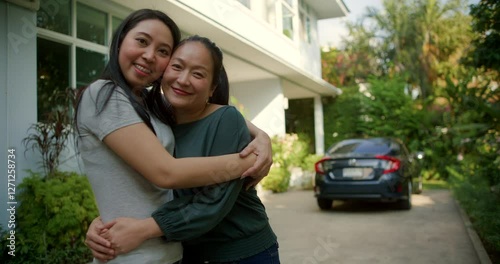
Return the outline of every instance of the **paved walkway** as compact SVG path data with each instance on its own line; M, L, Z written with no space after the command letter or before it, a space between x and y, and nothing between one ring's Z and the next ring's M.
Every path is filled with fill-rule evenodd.
M447 190L425 190L422 194L413 196L413 208L408 211L395 210L390 204L335 202L332 211L320 211L316 204L312 191L291 191L280 194L265 193L262 197L273 228L278 236L282 264L316 264L351 263L412 264L432 263L441 264L475 264L480 262L456 204Z

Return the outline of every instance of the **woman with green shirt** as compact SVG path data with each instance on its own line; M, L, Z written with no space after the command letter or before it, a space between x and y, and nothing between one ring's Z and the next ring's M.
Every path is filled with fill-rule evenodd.
M184 249L182 263L227 263L254 264L280 263L277 239L269 223L264 206L257 195L255 188L245 190L245 179L236 179L228 182L197 188L175 190L175 199L163 205L152 214L152 219L141 224L134 224L137 220L126 218L118 218L115 225L101 235L110 241L114 249L119 253L131 250L130 245L138 245L147 239L164 235L167 241L182 241ZM162 89L167 99L174 106L177 125L172 126L176 141L175 154L176 158L185 157L213 156L240 152L250 141L250 135L243 116L232 106L228 106L229 90L228 81L222 63L222 53L218 47L207 38L192 36L182 41L176 48L168 65L162 80Z

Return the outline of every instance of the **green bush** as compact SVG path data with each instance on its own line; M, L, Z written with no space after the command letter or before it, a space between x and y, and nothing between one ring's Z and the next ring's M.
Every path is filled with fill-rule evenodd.
M314 164L318 161L323 157L322 155L310 154L305 157L304 157L299 166L301 168L305 171L315 171Z
M450 179L449 178L450 185L455 196L470 218L474 228L482 240L485 247L490 254L490 257L500 260L500 205L500 196L491 190L487 181L487 178L480 175L482 173L473 163L466 159L460 166L451 166L447 167Z
M283 136L275 136L271 139L273 152L273 166L268 176L267 176L262 180L261 184L264 189L271 190L274 192L284 192L288 190L291 175L290 170L293 167L309 168L309 161L307 158L309 155L309 140L301 138L298 134L287 134Z
M31 176L25 178L19 186L18 202L19 206L16 212L16 224L15 229L16 245L15 258L7 255L7 233L2 234L2 263L89 263L92 258L90 250L84 245L85 233L90 223L98 214L91 188L86 177L73 172L67 172L55 171L49 179L31 171Z
M265 189L270 190L275 193L279 193L286 192L288 189L290 182L290 173L289 171L282 168L275 167L270 170L270 171L268 175L261 182L262 187Z

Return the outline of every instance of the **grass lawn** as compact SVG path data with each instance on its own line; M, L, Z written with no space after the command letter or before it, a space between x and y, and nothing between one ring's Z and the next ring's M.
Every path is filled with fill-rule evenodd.
M449 185L446 181L442 180L424 180L423 183L423 189L425 190L444 189L449 189Z

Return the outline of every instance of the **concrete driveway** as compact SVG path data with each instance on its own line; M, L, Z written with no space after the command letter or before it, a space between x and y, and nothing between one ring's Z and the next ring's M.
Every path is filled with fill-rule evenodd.
M390 204L342 202L335 202L332 210L322 212L318 207L312 191L291 191L280 194L267 193L262 196L271 224L277 235L280 246L281 263L285 264L348 263L380 263L387 264L398 263L474 264L480 262L460 214L459 209L452 198L451 193L446 190L425 190L422 194L413 196L413 208L408 211L395 210Z

